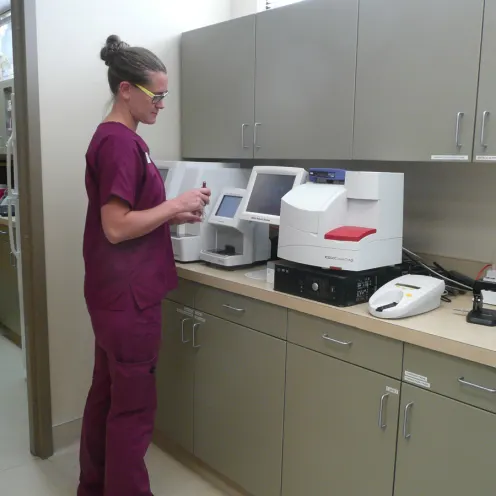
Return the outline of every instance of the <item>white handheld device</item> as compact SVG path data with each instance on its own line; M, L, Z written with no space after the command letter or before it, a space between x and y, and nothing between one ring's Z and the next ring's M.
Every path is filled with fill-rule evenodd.
M432 277L420 275L406 275L389 282L378 290L371 298L368 305L369 313L376 317L386 319L399 319L414 316L434 310L440 306L441 298L445 291L445 281Z

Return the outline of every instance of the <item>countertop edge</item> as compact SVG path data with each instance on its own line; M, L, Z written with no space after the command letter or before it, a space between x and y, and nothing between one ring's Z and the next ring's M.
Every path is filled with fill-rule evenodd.
M388 321L375 318L371 316L353 313L346 309L332 306L274 291L269 286L265 288L243 283L226 277L224 272L220 270L214 275L199 272L185 265L178 265L177 271L180 278L229 292L233 292L246 297L265 302L291 310L350 326L379 335L456 357L492 367L496 367L496 351L484 348L409 327L404 324L399 325L394 321Z

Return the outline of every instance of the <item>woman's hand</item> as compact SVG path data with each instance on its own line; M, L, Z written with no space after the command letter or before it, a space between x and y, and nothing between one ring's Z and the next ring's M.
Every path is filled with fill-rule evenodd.
M186 213L203 212L204 207L210 203L211 190L207 188L201 188L188 191L182 194L171 201L175 202L178 207L178 211L181 213Z
M187 224L185 223L193 224L202 222L202 211L192 213L188 212L184 212L177 215L169 221L169 224L176 225Z

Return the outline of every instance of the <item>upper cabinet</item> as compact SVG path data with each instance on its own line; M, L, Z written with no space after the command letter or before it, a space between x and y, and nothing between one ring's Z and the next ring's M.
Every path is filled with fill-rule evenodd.
M326 160L429 161L496 161L496 0L308 0L293 5L230 21L184 34L182 44L182 153L184 158Z
M474 143L474 161L491 161L496 162L496 53L495 49L496 45L496 0L486 0L482 43L478 99L476 125Z
M182 39L182 152L183 158L350 159L352 151L354 93L357 41L358 0L308 0L301 3L185 33Z
M360 160L423 161L440 160L470 160L472 155L484 0L361 0L358 45L353 158Z
M186 158L253 158L254 93L255 77L255 16L248 16L186 33L182 35L181 54L181 96L182 130L182 155Z
M272 159L350 159L352 151L358 11L358 0L309 0L291 6L267 11L258 15L256 23L256 61L255 116L257 129L255 147L255 158Z

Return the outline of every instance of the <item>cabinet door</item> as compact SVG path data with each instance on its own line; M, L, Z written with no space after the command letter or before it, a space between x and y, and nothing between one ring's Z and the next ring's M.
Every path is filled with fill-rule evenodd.
M182 121L182 155L186 158L253 158L254 89L255 81L255 16L248 16L185 33L182 37L181 52L181 99Z
M2 286L1 292L0 315L0 323L15 333L19 336L21 335L20 316L20 310L16 261L15 257L11 253L8 233L6 234L0 234L0 282ZM7 231L7 227L0 227L2 233Z
M495 92L496 84L496 54L494 48L496 45L496 0L485 0L485 6L483 36L482 42L478 99L477 110L477 117L474 148L474 161L489 161L496 162L496 96Z
M281 478L285 369L286 342L218 318L207 315L197 329L194 345L199 346L196 358L195 393L195 455L253 495L260 496L280 496Z
M354 94L356 61L358 9L358 0L310 0L298 4L261 13L257 16L255 116L259 124L255 146L255 158L278 159L350 159L352 151Z
M495 494L496 480L496 472L494 468L494 460L496 456L496 415L409 385L403 385L402 398L401 430L399 435L395 487L395 496L438 496L442 495L461 496L472 494L479 496L491 496ZM405 421L405 409L408 415Z
M353 159L374 160L420 161L438 160L449 161L470 159L472 154L484 0L372 0L361 0L358 45Z
M8 311L8 277L9 251L10 249L8 239L7 227L3 226L0 226L0 324L5 326L6 315Z
M327 496L331 494L339 496L384 496L392 494L393 486L399 403L399 382L381 375L295 345L288 344L287 377L284 441L283 496Z
M189 451L193 453L193 406L194 384L194 354L192 346L192 336L193 312L185 311L184 307L166 300L163 304L163 342L157 370L158 407L156 423L157 429L169 438L182 446Z

